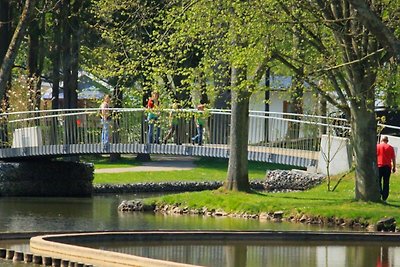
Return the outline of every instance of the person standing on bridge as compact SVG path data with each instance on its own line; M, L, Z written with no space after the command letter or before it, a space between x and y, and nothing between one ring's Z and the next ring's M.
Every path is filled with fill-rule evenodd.
M197 107L198 113L195 114L196 125L197 135L192 138L192 144L199 143L197 144L201 146L203 143L203 133L206 122L204 111L205 105L203 104L199 104Z
M396 171L396 160L394 148L388 144L388 136L383 136L380 143L377 146L377 159L378 171L379 175L378 180L380 186L380 190L381 196L383 201L386 202L389 194L389 181L391 173Z
M102 145L105 147L109 145L109 122L111 118L109 109L111 100L109 95L105 95L103 99L103 101L100 106L100 113L102 126L101 141Z
M157 125L156 130L155 143L159 144L160 134L160 128L158 124L158 116L156 112L155 111L159 106L159 93L157 92L152 92L152 96L149 99L147 105L148 110L149 110L147 118L148 124L148 143L151 144L153 143L154 126Z
M178 130L179 120L177 110L178 109L178 105L177 103L173 103L172 106L172 110L170 111L169 118L169 129L167 134L164 138L162 143L167 144L168 141L175 133L174 140L177 145L181 144L180 143Z

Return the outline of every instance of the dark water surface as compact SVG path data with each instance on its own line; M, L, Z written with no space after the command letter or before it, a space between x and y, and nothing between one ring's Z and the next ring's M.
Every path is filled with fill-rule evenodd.
M204 266L220 267L219 266L237 267L268 266L275 267L293 266L316 267L337 267L341 266L356 267L378 267L400 266L400 247L383 245L370 243L340 244L331 244L324 242L318 243L300 242L258 242L258 244L249 244L249 242L244 241L232 243L226 242L215 244L209 242L205 244L192 242L185 244L160 243L155 245L132 243L114 243L110 242L91 247L141 256Z
M136 230L169 229L183 230L188 229L229 230L324 230L317 226L289 223L278 223L266 222L250 219L211 217L167 215L148 213L121 213L116 210L121 200L140 198L150 195L103 195L90 198L0 198L0 232L19 232L42 231L88 231L111 230Z
M317 226L289 223L274 223L248 219L231 218L169 215L146 213L119 213L116 208L122 200L146 197L150 195L103 195L86 198L0 198L0 232L15 233L38 231L43 232L78 231L172 229L176 230L248 230L307 231L341 231L345 229L323 228ZM221 243L217 244L200 244L192 242L188 244L159 244L155 245L122 243L116 244L98 244L92 245L104 249L163 259L209 266L225 266L229 267L256 266L305 266L309 267L330 266L400 266L400 244L377 244L359 243L342 245L325 243L318 244L305 242L288 242L257 244L248 244L244 241L240 244ZM29 251L28 240L0 240L0 247L13 249L19 251ZM30 267L35 265L13 263L0 260L0 267L16 267L25 266Z

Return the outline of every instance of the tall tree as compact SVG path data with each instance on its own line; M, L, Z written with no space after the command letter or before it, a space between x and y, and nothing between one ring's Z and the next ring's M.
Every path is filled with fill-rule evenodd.
M0 67L2 64L8 49L11 40L12 34L12 8L10 4L10 1L6 0L1 0L0 3L0 36L3 36L0 40ZM8 103L7 98L6 99L7 94L5 94L5 101L3 102L5 105L4 107L2 106L1 108L7 108ZM11 71L8 76L3 78L7 80L8 81L12 80L11 79ZM8 88L9 82L6 82L6 86L5 91L8 91Z
M72 30L70 22L71 12L71 0L63 0L62 3L62 9L61 7L62 13L61 17L62 19L62 49L61 47L62 55L62 68L63 82L64 104L64 108L72 108L76 107L76 103L74 99L74 89L71 85L72 77L72 51L71 46L72 46L71 42L72 34Z
M27 64L28 88L30 96L30 102L29 109L40 109L41 83L41 79L43 67L45 45L43 36L45 20L43 2L41 1L37 1L37 8L33 10L28 29L28 59ZM39 14L38 10L42 10L42 14Z
M61 59L61 43L62 39L61 37L62 29L61 22L62 24L61 13L61 2L58 1L55 5L51 14L53 19L52 30L52 35L51 56L50 54L52 65L51 75L52 79L52 109L58 109L60 101L59 102L60 81Z
M11 37L11 9L10 4L8 0L0 0L0 36L3 36L0 40L0 66L6 54L8 49Z
M71 63L71 78L69 86L70 86L69 90L71 94L71 107L78 107L78 95L79 63L80 51L82 30L81 26L80 17L83 0L74 0L71 5L71 16L69 19L70 23L69 23L71 30L71 44L70 48L71 58L70 65Z
M249 102L251 94L246 88L241 88L241 84L243 84L246 79L246 68L240 66L232 68L232 86L234 89L232 92L231 125L230 132L230 153L229 157L227 177L223 187L228 190L243 191L250 191L248 175L248 153L247 149L248 145L248 131L244 130L249 128Z
M84 65L96 75L108 79L110 83L121 91L126 91L122 94L128 97L132 95L138 98L143 98L143 102L145 102L152 89L156 89L157 85L154 81L147 73L149 68L156 60L151 54L152 50L151 43L151 35L156 24L155 19L163 10L168 1L150 0L119 1L109 0L93 0L90 8L93 19L89 20L92 35L98 38L91 38L88 42L86 39L83 49L85 55L89 55L84 60ZM123 102L128 105L140 104L136 102L135 103Z
M357 11L346 1L331 1L325 2L316 0L314 1L280 1L280 6L286 15L285 21L293 21L297 27L285 27L281 29L300 35L308 45L303 49L307 50L303 59L284 49L277 50L275 57L292 69L298 75L306 78L311 86L328 101L341 110L351 122L351 137L355 162L355 199L369 201L379 201L380 197L377 176L375 148L376 140L375 100L377 95L376 84L378 69L388 60L379 42L364 25L355 20ZM324 91L314 82L322 78L329 82L328 90ZM384 8L374 7L371 3L372 7L384 14ZM287 6L296 7L290 10ZM310 21L318 21L318 23L310 23Z
M220 103L221 90L232 92L232 98L229 100L232 108L232 114L230 126L230 153L227 176L224 186L226 190L243 191L249 191L248 168L248 134L249 112L249 100L252 93L258 89L258 85L266 69L270 57L268 53L271 35L273 28L269 28L263 19L270 10L270 5L265 1L252 1L251 5L244 1L239 0L231 1L224 1L186 1L172 9L165 20L165 24L171 29L168 42L166 42L167 51L181 51L176 58L183 56L192 46L202 52L202 57L198 67L193 67L191 71L195 73L200 71L209 75L207 79L213 81L206 84L207 91L212 103ZM192 85L192 90L197 90L195 80L190 80L190 75L187 83ZM226 82L226 76L230 77L230 81ZM230 85L223 88L223 85Z
M8 78L9 77L16 57L23 38L25 35L26 31L29 21L29 17L32 13L32 9L36 1L37 0L26 0L22 13L19 20L8 48L5 56L2 62L0 69L0 99L4 99L5 91L7 86Z

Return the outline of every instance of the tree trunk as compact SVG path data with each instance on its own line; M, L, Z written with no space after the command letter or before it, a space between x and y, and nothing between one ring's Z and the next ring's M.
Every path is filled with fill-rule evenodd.
M37 107L36 102L36 96L38 88L35 86L38 84L37 80L41 78L38 76L39 50L39 23L38 19L34 19L30 20L30 24L28 30L28 60L27 64L28 78L28 85L30 104L28 108L29 110L33 110ZM36 14L32 14L32 17L38 14L34 12Z
M45 49L47 49L45 40L44 35L46 31L46 21L45 14L41 14L40 19L40 33L39 40L38 61L36 77L37 75L37 81L35 85L36 90L35 95L35 100L36 108L40 110L41 100L42 76L44 66L45 56Z
M291 110L287 111L290 113L303 114L303 99L304 89L302 77L300 75L294 74L292 77L292 84L290 90L290 96ZM291 121L288 121L287 132L286 137L287 141L291 141L299 138L300 132L300 123L295 122ZM302 52L303 46L302 44L304 43L302 39L298 37L298 34L293 34L293 41L295 49L298 53L301 60L304 60L304 53ZM303 72L304 71L302 67L299 69ZM291 120L290 116L289 117Z
M31 14L31 10L34 5L35 0L26 0L25 5L18 24L14 32L12 39L10 43L6 54L3 60L0 70L0 99L4 98L5 92L7 85L9 75L10 77L11 70L13 65L23 38L28 24L29 15Z
M8 0L0 0L0 36L3 36L0 39L0 68L2 64L8 50L12 35L12 8ZM7 93L10 88L11 82L11 71L6 78L5 76L4 78L6 81L4 96L2 105L0 107L3 111L8 110L9 105L8 100L8 95ZM6 131L1 134L1 140L6 143L7 136ZM1 129L6 129L6 123Z
M116 84L117 84L114 88L113 93L113 97L114 101L113 106L115 108L122 108L123 102L123 92L117 82ZM119 114L114 114L118 116L114 116L113 121L112 142L115 143L120 143L120 130L119 132L120 126L120 119L118 115ZM121 154L115 153L114 154L110 154L110 161L113 162L117 161L121 158Z
M370 201L377 202L380 200L376 157L376 141L377 135L375 114L373 109L368 109L361 106L351 108L352 115L351 122L352 129L351 133L354 157L355 165L355 196L356 200Z
M71 30L69 18L70 14L70 7L69 0L63 0L61 9L62 11L62 48L61 46L62 54L63 80L64 108L72 108L72 103L71 86L70 88L71 82Z
M54 24L53 29L53 44L51 52L52 58L52 82L53 80L52 89L52 109L59 109L59 95L61 60L60 61L61 49L61 32L60 9L60 4L57 4L54 10L53 17Z
M248 174L248 138L249 116L249 100L251 94L247 91L240 88L235 88L232 92L231 130L230 139L230 152L228 168L228 174L227 179L224 184L224 188L227 190L242 191L248 191L250 190ZM232 83L235 87L243 81L244 73L244 69L240 69L232 68Z
M65 109L74 108L73 95L73 90L76 90L71 86L72 74L72 51L71 44L72 34L70 16L71 12L70 0L63 0L61 9L62 11L62 25L63 29L62 36L62 54L63 76L64 107ZM75 118L72 116L66 116L64 123L65 130L64 133L64 142L67 144L74 144L76 140L75 139Z
M326 117L327 115L327 100L320 95L318 97L317 113L319 116ZM321 126L323 125L319 126L319 134L320 136L324 134L326 134L327 130L326 126ZM325 124L327 123L326 119L322 118L321 117L320 122L321 124Z
M61 20L62 22L61 13L61 5L59 1L54 8L52 13L53 23L53 42L51 46L51 51L50 56L51 54L52 68L52 90L51 105L51 109L60 109L59 91L60 93L60 80L61 58ZM55 117L52 120L52 126L50 136L50 144L57 144L58 140L57 131L58 125L58 121Z
M74 1L71 8L71 20L70 24L71 26L71 73L70 88L71 98L70 100L72 108L78 108L78 78L79 66L80 44L81 32L80 28L79 15L82 1Z
M224 61L219 60L213 68L214 81L216 97L212 106L217 109L231 109L231 90L226 89L230 87L231 83L230 76L230 67L228 63ZM219 125L229 125L229 117L223 114L213 114L211 120L213 123L210 128L210 142L214 144L228 144L229 140L229 134L228 127L224 127L223 131Z
M0 42L0 66L2 65L3 61L8 49L11 39L11 23L12 17L10 4L8 0L0 0L0 37L1 35ZM9 144L8 139L8 126L7 121L2 120L0 123L0 147L8 147ZM0 105L0 109L3 113L3 111L7 111L8 107L8 102L7 93L6 93L9 89L11 79L11 75L8 75L8 77L4 77L5 80L7 80L5 90L4 105Z
M8 49L11 37L11 12L10 5L8 0L0 0L0 36L3 36L0 40L0 67L6 54Z
M291 100L290 100L292 107L292 109L288 111L289 113L302 114L303 114L303 93L304 87L303 89L302 81L298 75L294 75L292 78L292 86L290 94L291 96ZM286 139L289 141L295 140L299 138L300 132L300 123L291 121L288 121L287 126L288 124L287 128ZM292 119L290 115L289 114L289 119Z

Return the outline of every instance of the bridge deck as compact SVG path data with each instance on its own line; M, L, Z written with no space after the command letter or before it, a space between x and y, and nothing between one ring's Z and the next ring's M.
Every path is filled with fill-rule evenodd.
M12 159L43 156L52 157L89 154L107 154L111 153L132 154L142 153L229 158L230 149L227 145L230 140L231 115L229 110L209 110L200 115L198 110L171 110L161 109L157 111L159 115L157 122L147 120L148 111L144 109L125 108L123 109L109 109L112 119L106 123L100 121L98 109L85 109L47 110L27 112L17 112L0 114L0 159ZM259 111L249 111L248 138L248 160L284 164L301 167L316 166L321 135L328 133L345 135L349 129L347 120L312 115L269 112ZM191 144L191 139L197 132L195 120L199 116L204 116L206 120L203 130L203 146L195 146ZM156 137L167 138L163 141L173 141L184 145L166 144L152 144ZM171 117L178 119L174 129L171 125ZM111 143L105 148L101 143L102 139L105 144L106 140Z
M227 145L211 145L196 146L189 144L178 145L170 144L111 144L105 147L100 144L71 144L67 145L46 145L34 147L10 148L6 148L0 149L0 159L22 158L27 157L74 155L93 154L109 154L113 153L130 154L144 153L173 155L198 156L222 158L229 158L229 149ZM318 152L311 151L280 148L276 148L248 146L248 160L292 165L302 167L315 166L318 158Z

